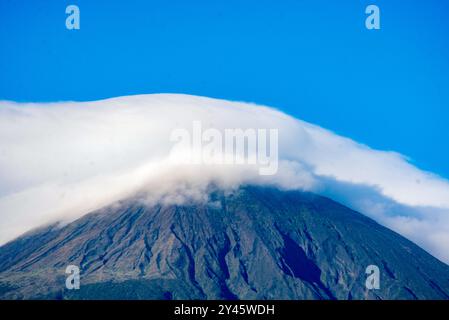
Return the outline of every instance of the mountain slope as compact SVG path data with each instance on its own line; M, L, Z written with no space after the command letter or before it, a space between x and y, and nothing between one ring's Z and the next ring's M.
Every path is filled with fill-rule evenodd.
M329 199L308 193L247 186L230 193L217 190L211 192L208 203L193 203L181 205L147 205L140 201L131 199L87 215L63 227L50 226L25 235L0 248L0 298L7 299L27 298L108 299L377 299L449 299L449 267L436 259L409 241L368 218ZM72 264L81 268L81 290L69 290L65 288L65 267ZM380 269L380 290L365 289L365 270L368 265L377 265Z

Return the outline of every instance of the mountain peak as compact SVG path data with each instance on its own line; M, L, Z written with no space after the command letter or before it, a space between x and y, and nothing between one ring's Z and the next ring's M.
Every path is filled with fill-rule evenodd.
M124 201L91 213L63 227L47 227L26 235L0 248L0 284L2 298L77 298L220 299L402 299L426 298L437 299L449 297L449 267L434 258L414 244L363 215L324 197L300 191L286 191L265 187L244 186L230 193L215 189L210 192L210 201L177 205L148 205L135 199ZM77 265L81 271L81 290L71 291L64 289L66 265ZM366 269L370 265L377 265L381 271L380 290L369 290L365 287ZM26 284L38 283L32 291Z

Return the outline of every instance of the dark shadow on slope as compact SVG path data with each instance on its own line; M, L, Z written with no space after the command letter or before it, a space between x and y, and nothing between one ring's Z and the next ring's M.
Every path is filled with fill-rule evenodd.
M321 289L327 296L321 298L330 299L335 299L332 293L325 287L321 281L321 271L315 263L310 259L307 256L303 249L294 241L289 237L281 232L279 233L283 236L284 246L280 251L282 256L281 265L283 272L310 284L315 288Z

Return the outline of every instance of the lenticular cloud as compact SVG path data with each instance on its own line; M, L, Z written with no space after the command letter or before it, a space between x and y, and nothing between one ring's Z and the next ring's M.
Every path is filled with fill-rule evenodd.
M181 202L190 199L207 199L207 186L212 183L228 189L244 184L270 185L285 189L298 189L315 192L332 198L371 217L414 241L442 260L449 263L449 181L415 167L398 153L375 150L316 126L294 118L272 108L252 104L185 95L157 94L123 97L91 102L75 102L28 104L0 101L0 245L33 228L57 221L71 221L93 210L144 191L148 201ZM256 167L249 165L223 165L175 163L169 160L173 150L172 131L179 129L191 130L194 122L200 122L205 129L212 128L223 132L227 129L276 129L278 133L278 169L275 175L260 176Z

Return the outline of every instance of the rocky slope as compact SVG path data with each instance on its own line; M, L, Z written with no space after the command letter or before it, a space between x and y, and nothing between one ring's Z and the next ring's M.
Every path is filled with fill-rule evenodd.
M85 216L63 227L51 226L31 232L0 248L0 299L40 298L45 299L449 299L449 266L439 261L411 242L362 215L329 199L308 193L247 186L230 193L214 190L207 203L192 203L181 205L160 205L150 206L134 199L115 204ZM79 266L81 271L81 290L67 290L65 286L65 267L70 264ZM380 289L368 290L365 286L367 265L377 265L380 269Z

